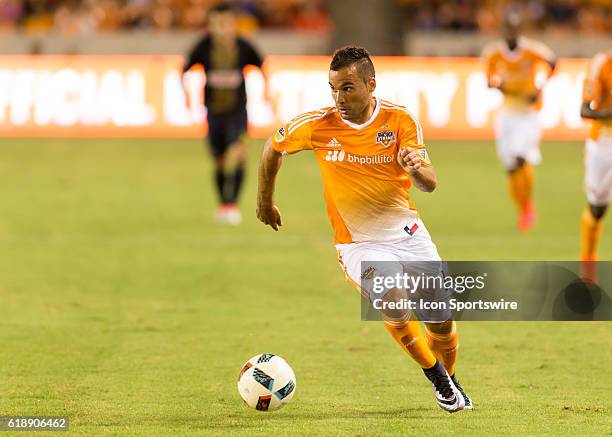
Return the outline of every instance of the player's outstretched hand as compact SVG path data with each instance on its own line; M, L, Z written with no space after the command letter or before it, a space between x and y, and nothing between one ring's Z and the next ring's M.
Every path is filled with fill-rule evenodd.
M256 212L258 219L265 224L271 226L276 232L282 225L282 219L279 208L274 205L266 206L262 205L258 205Z
M397 158L398 162L408 173L412 173L420 169L422 165L421 161L421 157L418 152L412 149L408 148L403 148L399 150Z

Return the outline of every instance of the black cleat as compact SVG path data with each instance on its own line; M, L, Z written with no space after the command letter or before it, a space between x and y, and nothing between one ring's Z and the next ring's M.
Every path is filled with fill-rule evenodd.
M464 409L469 410L473 409L473 404L471 398L467 395L456 377L456 374L450 377L452 381L459 392L460 392L464 399L465 403Z
M455 386L441 362L437 360L435 365L431 368L423 370L425 374L432 384L432 386L437 403L441 408L450 413L461 411L465 406L465 401L460 391Z

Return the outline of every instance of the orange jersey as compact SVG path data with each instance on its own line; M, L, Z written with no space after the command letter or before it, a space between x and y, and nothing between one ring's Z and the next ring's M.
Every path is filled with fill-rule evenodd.
M544 71L550 75L550 63L555 62L555 55L549 48L540 43L521 37L518 41L516 50L510 51L505 41L500 41L492 44L485 48L483 55L486 65L487 78L490 84L503 87L504 99L504 106L516 110L523 111L528 110L534 106L532 98L538 91L536 80L537 72ZM535 106L539 109L540 104L539 100Z
M400 148L410 147L419 151L423 165L431 165L423 142L421 126L406 108L378 99L371 119L360 126L342 119L335 107L330 107L300 115L279 129L273 137L272 142L275 150L284 154L289 154L304 150L313 150L320 167L328 213L333 228L335 244L368 241L387 241L404 238L410 235L410 228L418 217L417 210L409 198L410 177L397 161L397 155Z
M592 109L608 109L612 107L612 49L605 52L601 52L595 55L589 64L583 87L583 103L589 103ZM602 135L608 137L612 137L612 119L598 120L592 120L592 123L589 138L596 140Z

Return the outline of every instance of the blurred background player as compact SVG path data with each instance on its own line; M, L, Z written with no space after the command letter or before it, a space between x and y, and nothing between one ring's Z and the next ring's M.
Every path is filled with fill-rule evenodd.
M584 82L583 93L583 99L580 113L583 118L591 119L592 123L589 135L585 145L585 187L587 195L588 205L582 216L582 241L581 258L583 269L582 273L585 278L595 281L596 277L595 263L597 259L597 248L600 237L602 225L602 219L612 198L612 49L596 54L589 64Z
M544 45L519 35L520 21L518 14L510 14L505 19L503 26L503 40L493 43L485 48L483 54L486 64L488 84L490 88L498 88L504 95L504 104L497 115L495 132L498 156L508 173L510 193L519 211L518 222L518 230L525 232L532 228L535 221L535 208L532 195L534 179L533 165L539 164L541 160L539 145L541 135L538 114L541 104L541 90L544 83L536 83L536 74L544 70L547 78L553 74L556 64L556 58L552 51Z
M436 186L436 176L424 145L420 123L407 109L372 96L376 86L374 66L367 51L361 47L349 46L335 51L330 67L329 82L335 106L299 115L282 127L266 142L260 163L257 214L261 221L276 230L282 225L281 215L274 202L275 180L284 155L306 150L314 150L321 171L328 214L333 228L338 258L347 278L371 301L376 297L393 301L406 290L391 289L384 295L376 295L372 288L372 276L392 276L406 272L417 261L441 261L437 249L408 194L412 184L423 192L432 192ZM422 336L417 319L411 321L409 311L384 312L386 328L400 346L417 362L431 382L438 405L446 411L453 412L472 408L472 403L455 376L455 365L458 349L458 337L456 325L449 314L426 324L426 336ZM362 273L362 262L376 263L385 262L384 268L379 264Z
M245 173L247 130L246 92L244 70L246 66L251 65L261 69L263 60L257 50L247 41L237 35L236 13L230 3L220 3L209 10L208 23L209 32L190 52L183 69L184 74L195 65L203 66L206 74L205 97L205 105L207 109L208 139L214 159L215 171L215 182L220 203L216 215L217 219L221 222L235 225L241 223L241 215L237 203ZM234 156L234 167L228 170L229 151Z

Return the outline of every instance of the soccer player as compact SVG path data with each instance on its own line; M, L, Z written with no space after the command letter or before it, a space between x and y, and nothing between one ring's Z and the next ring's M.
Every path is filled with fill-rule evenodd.
M612 48L610 50L596 54L589 64L583 87L583 99L581 109L581 117L592 120L590 133L585 145L585 187L587 194L588 205L582 216L582 245L581 256L583 275L586 279L596 280L595 262L597 258L597 248L600 237L603 217L612 198Z
M250 64L261 69L263 62L262 57L250 43L237 35L236 15L230 3L219 3L209 11L208 21L209 33L195 45L186 60L183 71L186 72L195 65L203 66L206 74L205 103L207 108L208 138L215 165L215 180L220 204L216 216L219 221L231 224L240 224L241 216L237 203L245 173L247 116L246 107L247 100L243 68ZM235 157L235 165L232 171L228 171L228 157L230 150Z
M556 64L556 58L552 51L543 44L519 36L520 21L517 15L511 14L505 20L503 26L503 40L493 43L485 48L483 55L486 65L486 72L489 87L498 89L503 93L504 103L497 116L495 130L497 153L508 174L510 193L518 209L518 229L523 232L530 230L535 222L535 209L533 199L534 170L532 166L540 163L541 157L539 148L540 134L538 114L541 104L541 84L536 84L536 76L539 71L544 71L548 78L553 74Z
M333 230L339 262L347 277L371 302L373 295L368 275L375 272L361 272L361 262L385 261L391 266L401 268L414 261L441 261L437 251L408 194L412 184L426 193L436 188L436 176L427 154L420 124L407 109L372 96L376 86L374 66L365 48L349 46L336 51L330 64L329 81L335 106L302 114L283 126L265 144L260 163L257 210L259 220L277 230L282 225L281 214L274 202L275 180L284 155L306 150L314 151L322 174L327 211ZM432 383L438 405L446 411L453 412L472 407L472 403L459 384L455 372L458 344L456 324L450 317L438 323L426 323L426 336L421 335L418 321L410 318L404 313L384 313L385 327L398 343L419 365ZM387 291L392 302L401 291L396 288Z

